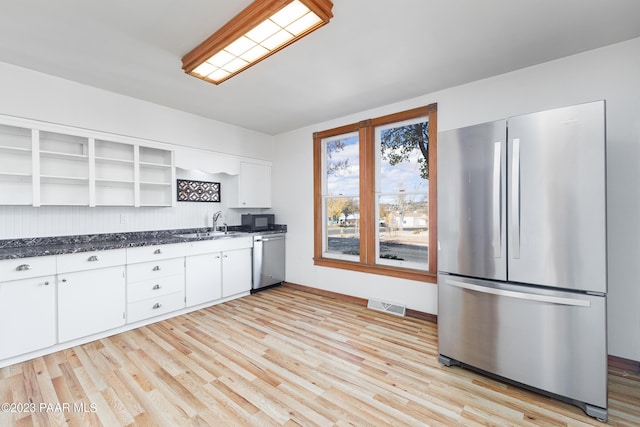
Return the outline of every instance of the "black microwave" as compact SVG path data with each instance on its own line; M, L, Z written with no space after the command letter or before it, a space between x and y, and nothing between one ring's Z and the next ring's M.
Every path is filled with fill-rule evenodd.
M262 231L271 229L274 224L275 220L274 214L242 214L241 217L241 221L242 229L248 231Z

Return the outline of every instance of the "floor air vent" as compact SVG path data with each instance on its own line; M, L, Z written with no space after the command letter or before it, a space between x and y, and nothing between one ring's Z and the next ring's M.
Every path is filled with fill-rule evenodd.
M385 302L369 298L367 308L392 314L399 316L405 316L406 310L406 306L402 305Z

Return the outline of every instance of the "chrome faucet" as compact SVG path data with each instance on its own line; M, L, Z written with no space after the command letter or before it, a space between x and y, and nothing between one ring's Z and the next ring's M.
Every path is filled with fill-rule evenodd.
M227 234L228 232L228 226L226 222L224 224L223 222L224 230L224 234Z
M221 215L222 213L222 211L218 211L213 214L213 216L212 231L216 231L217 227L217 221Z

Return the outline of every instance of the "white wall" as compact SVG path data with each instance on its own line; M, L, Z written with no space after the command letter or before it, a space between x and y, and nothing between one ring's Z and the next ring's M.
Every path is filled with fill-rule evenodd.
M26 118L123 135L182 146L192 147L250 158L271 160L274 140L271 136L125 96L0 62L0 114ZM12 207L0 206L0 239L7 238L133 231L211 226L212 212L223 209L229 224L239 224L239 213L224 207L225 193L230 188L222 186L222 203L178 203L178 208L54 207ZM122 214L126 217L126 223L121 220Z
M640 38L431 94L282 134L276 137L273 168L274 208L282 222L289 225L287 241L287 281L364 298L372 297L405 304L410 308L437 314L437 287L432 284L313 266L313 178L312 133L350 123L436 102L438 106L438 126L440 131L525 113L601 99L607 100L607 155L609 287L608 306L609 354L640 361L640 177L638 160L640 155Z
M273 145L273 137L260 133L148 102L99 89L56 77L0 62L0 114L15 116L45 121L174 144L266 160L271 160Z

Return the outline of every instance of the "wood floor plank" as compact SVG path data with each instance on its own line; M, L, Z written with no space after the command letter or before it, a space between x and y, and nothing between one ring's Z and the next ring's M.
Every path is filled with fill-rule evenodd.
M31 402L47 405L53 410L16 413L0 412L0 426L323 426L428 426L433 425L500 426L596 426L602 424L583 413L579 408L458 367L446 368L437 361L437 325L426 320L388 315L358 305L294 288L280 287L140 328L46 356L0 369L0 402ZM609 373L609 426L640 426L640 376L614 366ZM56 410L66 404L67 410Z

